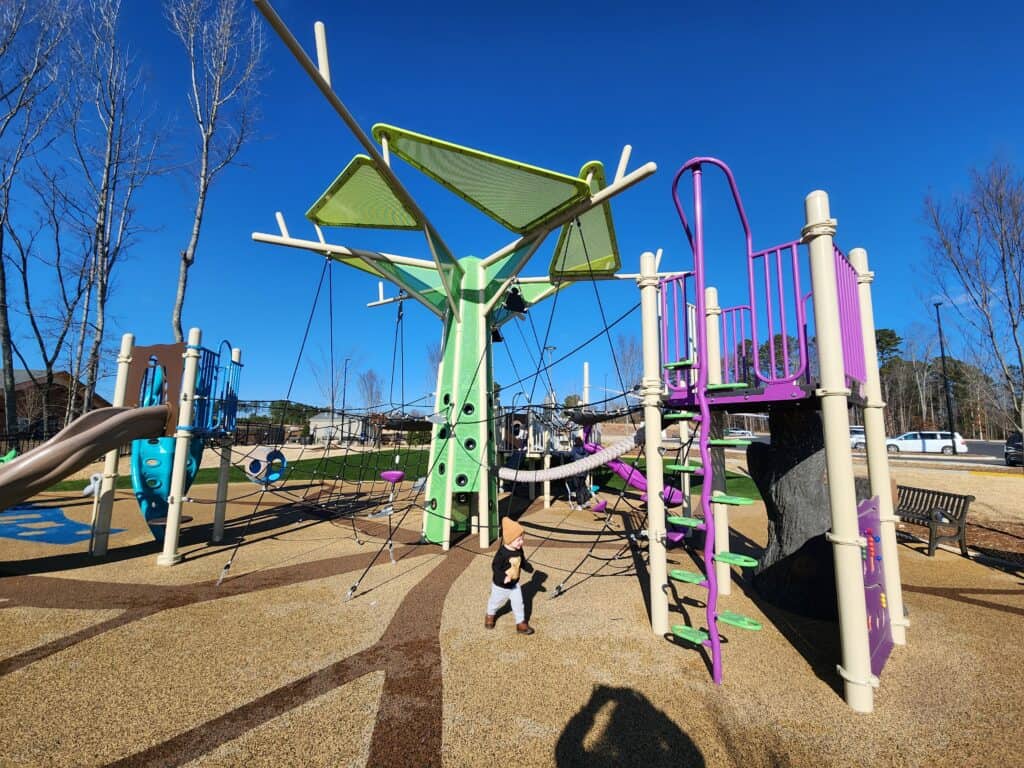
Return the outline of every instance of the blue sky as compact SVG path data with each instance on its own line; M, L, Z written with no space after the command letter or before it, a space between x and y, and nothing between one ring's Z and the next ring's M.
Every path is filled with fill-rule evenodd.
M585 162L598 158L613 174L623 143L633 145L632 167L653 159L660 171L612 203L625 271L636 271L641 251L665 248L662 269L686 269L692 264L668 193L675 170L691 156L713 154L729 164L737 178L758 248L798 237L806 193L819 187L829 192L841 247L867 247L874 272L876 324L910 334L914 323L933 329L921 203L928 192L944 199L968 186L968 170L999 156L1022 167L1024 117L1019 42L1024 36L1024 15L1017 5L980 3L845 4L522 2L502 8L478 3L338 3L325 0L278 0L274 7L312 52L314 20L326 22L335 89L366 130L381 121L574 175ZM282 210L294 236L314 238L302 214L360 148L268 25L260 137L214 185L185 308L185 324L202 327L208 347L226 338L244 351L243 397L263 399L285 396L323 263L315 254L251 242L252 231L275 232L274 211ZM186 243L193 201L191 186L183 178L164 177L151 185L140 200L139 222L148 225L119 274L112 306L116 333L134 331L140 344L168 342L179 252ZM358 403L357 372L371 368L390 381L396 309L364 307L377 296L376 281L366 274L334 265L335 358L349 357L348 404ZM154 2L125 2L124 33L149 75L148 95L158 112L177 113L176 142L190 141L194 129L184 114L187 65ZM515 237L397 160L396 170L458 256L489 254ZM577 285L533 313L534 327L561 355L601 329L600 312L590 285ZM708 191L717 247L707 274L726 304L744 301L742 239L723 186L712 181ZM425 349L439 337L440 323L410 301L404 326L406 400L432 390ZM553 372L559 397L581 390L582 360L590 360L592 387L616 386L607 340L599 340ZM329 350L328 307L320 303L292 398L323 403L308 362L325 366ZM332 242L428 257L421 236L337 229L326 233ZM527 343L511 328L505 350L495 348L496 380L512 382L511 355L521 376L535 370L536 346L525 324ZM634 283L601 284L601 309L611 319L639 299ZM523 274L545 274L550 245ZM612 332L639 335L639 314ZM954 352L957 344L952 311L942 318Z

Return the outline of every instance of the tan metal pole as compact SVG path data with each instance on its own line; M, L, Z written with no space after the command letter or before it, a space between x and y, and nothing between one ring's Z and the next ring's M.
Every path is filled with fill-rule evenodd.
M223 538L231 454L231 449L234 442L234 434L225 438L220 446L220 462L218 474L218 481L213 530L211 539L212 543L221 543ZM241 351L237 348L233 348L231 356L231 360L234 365L239 365L241 361Z
M705 290L705 318L707 338L707 355L708 385L722 383L720 330L719 321L721 310L718 304L717 288L708 286ZM715 552L729 552L729 519L728 506L723 504L713 504ZM716 578L719 596L731 595L732 574L730 564L715 562ZM712 424L702 424L700 428L710 430ZM721 449L723 458L722 465L724 469L724 449Z
M900 570L896 533L891 481L885 441L884 407L881 392L871 286L874 276L869 270L867 252L861 248L853 248L849 254L850 261L858 273L858 291L867 378L865 385L866 401L864 411L867 460L872 495L879 498L881 552L884 564L885 588L893 642L897 645L905 645L908 620L904 615Z
M189 448L192 438L193 404L201 340L201 332L197 327L189 330L188 343L184 354L185 362L181 392L178 424L174 435L176 439L168 503L168 509L163 550L157 559L157 565L170 566L180 562L181 557L177 550Z
M663 497L664 485L661 436L662 378L661 380L658 310L658 284L655 253L645 252L640 257L640 277L637 281L641 292L643 363L643 376L642 385L644 409L647 488L650 612L653 633L661 637L669 631L665 507Z
M873 688L877 683L871 672L861 550L863 541L859 535L847 403L849 393L845 381L833 239L837 224L830 216L827 193L819 190L810 193L805 199L806 224L802 231L802 239L809 245L814 315L820 371L820 388L817 392L821 405L832 521L832 531L825 536L833 545L842 655L842 662L837 669L844 680L845 700L857 712L873 711Z
M113 449L105 455L104 471L100 489L98 491L98 504L96 514L92 524L90 553L97 557L106 555L115 493L115 488L118 475L119 449ZM131 363L134 344L134 334L127 333L122 336L121 347L117 361L118 365L112 405L117 408L125 405L128 371Z

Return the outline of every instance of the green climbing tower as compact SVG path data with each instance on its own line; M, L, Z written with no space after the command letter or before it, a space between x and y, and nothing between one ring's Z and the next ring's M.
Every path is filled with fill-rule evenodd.
M558 173L381 123L367 136L330 86L325 37L318 38L318 61L315 65L268 4L259 4L262 11L366 152L355 156L305 214L317 229L318 241L292 238L279 216L280 235L254 233L255 240L314 251L397 284L406 297L419 301L443 321L443 351L438 380L424 509L423 537L447 548L453 533L469 533L472 518L479 520L481 545L497 536L498 512L491 339L494 330L573 281L614 276L621 265L608 200L655 172L655 163L648 163L627 174L629 148L624 149L615 179L608 185L600 162L587 163L576 177ZM392 171L391 159L396 156L518 235L512 242L485 258L454 258L441 236ZM423 231L430 260L344 247L327 243L320 227L358 227ZM545 238L557 230L558 238L546 276L519 277Z

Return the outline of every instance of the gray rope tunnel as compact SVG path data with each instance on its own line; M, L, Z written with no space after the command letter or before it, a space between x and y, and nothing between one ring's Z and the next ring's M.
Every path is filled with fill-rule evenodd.
M525 483L560 480L589 472L619 457L637 445L642 444L644 437L644 431L642 427L631 437L622 440L582 459L556 467L539 470L519 470L507 467L499 468L499 478L503 480Z

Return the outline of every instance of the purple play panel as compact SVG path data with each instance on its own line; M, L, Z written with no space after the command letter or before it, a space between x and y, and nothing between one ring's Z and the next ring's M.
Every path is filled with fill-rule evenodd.
M869 634L869 643L872 675L879 676L893 648L893 644L884 581L884 565L880 545L879 500L877 496L862 502L858 507L858 524L860 535L867 539L867 547L862 552L863 570Z

